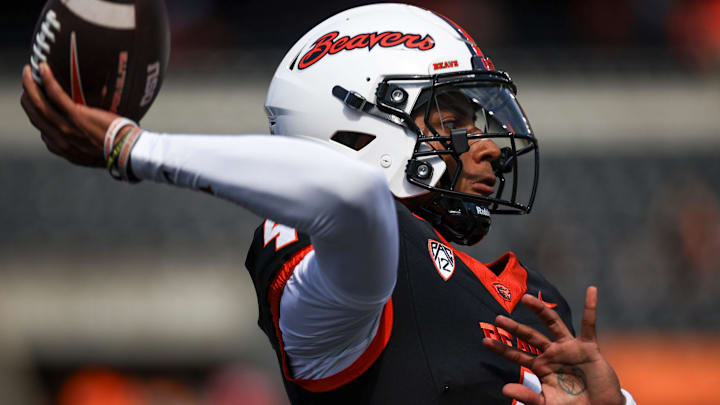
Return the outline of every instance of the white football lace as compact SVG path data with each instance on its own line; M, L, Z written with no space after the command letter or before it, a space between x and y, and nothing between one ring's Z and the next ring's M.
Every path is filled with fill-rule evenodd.
M42 81L38 71L40 62L47 62L47 56L45 55L50 53L50 46L46 40L50 40L53 44L55 41L55 35L52 31L51 28L59 32L61 28L61 23L56 19L56 14L53 10L49 10L46 14L45 19L41 24L40 29L35 38L33 45L33 53L30 58L30 61L32 69L32 76L37 83L42 84Z

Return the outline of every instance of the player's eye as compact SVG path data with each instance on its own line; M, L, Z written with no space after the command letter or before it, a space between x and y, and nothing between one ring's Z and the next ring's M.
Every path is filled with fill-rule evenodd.
M455 121L451 119L444 119L446 120L441 120L441 125L443 130L449 130L456 129L457 125Z

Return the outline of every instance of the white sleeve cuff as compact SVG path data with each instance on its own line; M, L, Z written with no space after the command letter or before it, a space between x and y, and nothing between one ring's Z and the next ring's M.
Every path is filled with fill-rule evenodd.
M621 388L621 392L625 398L625 405L636 405L636 403L634 399L630 393L624 389Z

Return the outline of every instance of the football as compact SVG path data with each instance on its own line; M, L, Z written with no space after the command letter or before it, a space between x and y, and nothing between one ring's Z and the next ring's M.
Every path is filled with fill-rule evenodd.
M43 85L38 70L40 62L47 62L58 81L75 102L107 110L137 121L143 117L158 94L165 75L170 49L170 32L165 0L49 0L44 7L33 33L30 63L35 81Z

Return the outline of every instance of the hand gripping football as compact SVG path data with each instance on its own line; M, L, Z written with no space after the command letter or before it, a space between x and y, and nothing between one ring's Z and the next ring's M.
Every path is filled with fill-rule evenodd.
M143 117L159 92L168 62L170 46L169 24L164 0L48 0L34 30L30 60L34 79L37 83L42 84L38 69L40 62L47 62L58 81L75 102L108 110L136 121Z

